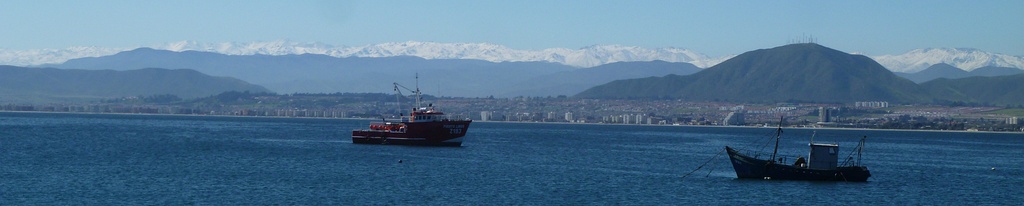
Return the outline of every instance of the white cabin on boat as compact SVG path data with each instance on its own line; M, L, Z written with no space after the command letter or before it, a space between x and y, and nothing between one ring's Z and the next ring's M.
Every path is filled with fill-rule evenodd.
M432 105L431 108L420 108L417 110L415 110L411 113L410 122L435 122L444 120L444 113L433 110Z
M837 168L838 160L838 144L826 144L810 143L810 151L808 163L808 168L813 169L829 170L833 170Z

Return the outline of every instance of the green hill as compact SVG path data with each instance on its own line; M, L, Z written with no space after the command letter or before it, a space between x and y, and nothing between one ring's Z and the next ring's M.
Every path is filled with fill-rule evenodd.
M621 80L594 87L576 95L581 98L670 98L694 101L722 101L745 102L842 102L865 101L888 101L896 103L922 102L930 99L921 87L906 79L898 77L870 58L860 55L852 55L816 44L792 44L774 48L750 51L692 75L684 76L672 75L639 79Z
M688 63L657 61L652 61L648 62L621 62L611 63L599 66L559 72L530 79L517 84L517 90L509 93L504 96L540 96L569 95L576 94L592 87L616 80L656 76L662 76L671 74L686 75L695 73L701 70L700 68Z
M957 102L981 104L988 104L1018 106L1024 103L1024 74L989 77L971 77L959 79L947 79L943 78L930 81L920 84L934 96L937 102Z

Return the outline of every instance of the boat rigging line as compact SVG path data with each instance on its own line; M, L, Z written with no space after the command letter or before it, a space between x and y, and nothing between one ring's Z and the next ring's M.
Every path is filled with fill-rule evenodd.
M414 93L416 95L415 98L415 109L413 110L419 109L421 105L420 103L422 99L420 89L419 91L418 82L418 72L415 77L416 81L416 89L414 90L404 86L395 82L393 83L394 87L393 89L396 93L396 103L399 109L400 115L400 119L402 115L401 112L404 108L401 107L401 98L405 96L402 94L401 89L404 89Z
M782 116L780 122L779 127L775 130L773 130L764 134L760 141L750 141L743 147L748 149L751 147L756 146L759 142L763 141L764 143L758 151L763 151L766 147L772 143L772 138L774 138L776 142L775 145L775 152L772 156L772 159L774 159L777 152L778 146L778 140L782 133L782 127L784 123L784 116ZM721 150L709 159L692 171L682 176L683 179L687 177L706 166L723 154L726 150ZM708 172L705 177L709 177L713 171L713 167L710 169L708 169Z
M850 166L847 164L851 164L853 166L860 166L861 162L861 158L864 144L867 137L868 136L863 136L861 140L859 142L858 146L851 151L846 159L841 165L842 166ZM855 152L857 155L857 159L856 161L851 163L852 157Z
M725 150L721 150L721 151L711 158L709 159L705 162L692 171L682 176L681 178L685 178L692 174L693 173L699 170L710 163L714 160L718 158L724 151ZM708 174L704 177L708 177L710 174L712 170L709 170Z

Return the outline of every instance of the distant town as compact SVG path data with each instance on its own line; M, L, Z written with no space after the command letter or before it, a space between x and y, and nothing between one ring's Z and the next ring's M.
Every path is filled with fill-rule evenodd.
M481 98L439 97L425 96L420 107L432 106L444 112L452 118L466 118L478 121L511 122L538 122L604 124L663 125L688 125L774 127L778 125L781 117L785 117L784 126L789 127L893 129L920 130L1023 132L1020 120L1024 115L1024 108L961 104L941 105L900 105L882 101L872 101L837 103L793 103L753 104L714 102L688 102L676 100L629 100L581 99L564 96L539 97ZM0 104L0 112L33 112L202 115L271 117L396 119L408 114L416 105L412 98L386 94L370 93L298 94L282 95L263 93L229 92L214 96L187 101L170 95L113 99L92 103L64 104Z

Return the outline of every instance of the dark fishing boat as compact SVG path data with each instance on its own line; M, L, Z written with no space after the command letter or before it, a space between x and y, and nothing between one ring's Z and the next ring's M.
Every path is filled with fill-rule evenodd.
M871 175L866 166L860 165L860 158L866 137L862 138L856 149L857 159L853 160L852 153L843 164L838 164L838 145L814 143L812 138L810 145L810 152L807 160L800 157L792 164L786 164L784 158L775 159L778 152L778 143L782 133L781 123L775 135L775 149L770 159L766 160L753 157L741 153L735 149L727 146L725 148L738 178L746 178L772 180L798 180L866 182Z
M413 108L407 120L404 115L400 121L390 121L372 122L368 129L352 130L352 142L356 144L381 144L404 145L445 146L461 146L463 138L466 134L472 120L466 119L450 119L442 112L436 110L432 104L427 107L419 107L420 101L420 92L418 87L413 92L416 94L416 102L417 106ZM401 93L399 87L412 91L394 82L396 96L401 97Z

